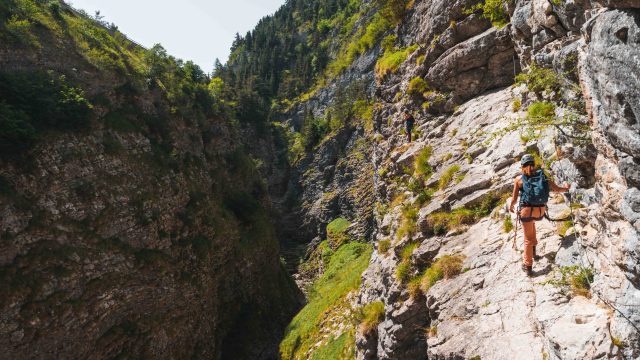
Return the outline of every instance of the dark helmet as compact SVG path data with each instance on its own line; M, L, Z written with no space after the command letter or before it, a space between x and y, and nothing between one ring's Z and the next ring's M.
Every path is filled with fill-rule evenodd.
M521 166L524 166L530 163L535 164L535 160L533 156L529 154L525 154L521 159Z

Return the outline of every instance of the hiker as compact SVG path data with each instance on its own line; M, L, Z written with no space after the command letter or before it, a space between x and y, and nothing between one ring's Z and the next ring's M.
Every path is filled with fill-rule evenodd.
M512 200L509 209L513 214L515 204L520 194L520 200L518 208L518 217L522 225L524 233L524 251L522 268L528 276L532 276L532 271L533 259L538 260L541 258L536 254L536 249L537 241L536 236L535 221L541 220L545 216L546 206L549 196L549 191L560 192L568 192L569 186L560 187L551 180L547 178L542 169L536 169L535 161L532 155L526 154L521 158L522 175L515 178Z
M411 115L408 109L404 109L403 113L403 117L405 121L405 127L407 134L409 144L412 140L411 138L412 136L412 131L415 121L414 117Z

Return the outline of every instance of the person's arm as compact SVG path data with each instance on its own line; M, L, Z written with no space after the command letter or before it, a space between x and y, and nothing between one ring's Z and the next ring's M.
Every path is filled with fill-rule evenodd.
M569 191L570 187L571 186L567 184L567 185L561 187L556 184L550 179L549 178L549 183L551 191L558 192L565 192Z
M514 182L514 186L513 190L511 203L509 209L509 211L513 213L514 211L514 207L517 201L519 193L519 189L520 187L519 185L520 177L517 177Z

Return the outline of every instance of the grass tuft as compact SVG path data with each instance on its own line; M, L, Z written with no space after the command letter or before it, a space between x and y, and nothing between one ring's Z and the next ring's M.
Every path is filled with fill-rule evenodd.
M384 318L384 303L381 301L377 301L366 305L362 309L362 319L360 323L360 329L361 333L367 335L372 334L376 330L378 325Z

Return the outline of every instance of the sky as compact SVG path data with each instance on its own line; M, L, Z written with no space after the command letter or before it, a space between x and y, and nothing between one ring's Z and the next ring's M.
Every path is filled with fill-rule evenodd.
M113 23L129 38L148 48L159 42L172 55L185 61L192 60L208 73L212 71L215 58L219 58L222 63L226 62L236 32L242 35L253 28L262 17L273 14L286 0L107 0L70 0L66 2L93 15L98 9L106 22Z

